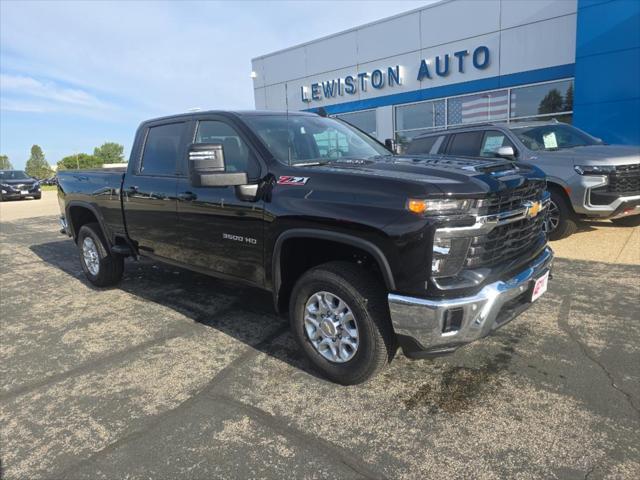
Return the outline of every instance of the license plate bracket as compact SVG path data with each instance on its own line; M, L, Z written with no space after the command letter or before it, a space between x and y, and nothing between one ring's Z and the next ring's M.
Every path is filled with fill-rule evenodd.
M543 275L535 279L532 291L531 298L531 302L535 302L539 298L547 291L548 287L548 281L550 272L548 269Z

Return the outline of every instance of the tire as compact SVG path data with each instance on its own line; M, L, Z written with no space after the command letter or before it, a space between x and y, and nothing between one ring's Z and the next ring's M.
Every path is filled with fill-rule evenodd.
M386 291L380 283L372 277L371 273L353 264L346 262L330 262L311 269L299 279L293 289L290 301L289 312L292 331L300 347L311 362L317 368L330 380L343 385L351 385L363 383L374 376L391 361L397 348L391 324L386 297ZM356 327L357 337L349 337L348 331L354 331L343 326L337 327L340 333L333 348L326 348L325 352L330 355L339 344L345 347L336 349L345 357L332 361L324 356L313 343L312 336L307 329L312 328L309 323L305 324L307 318L315 315L307 315L309 303L317 299L316 292L325 298L324 306L328 304L327 298L336 298L343 301L347 309L351 311ZM324 341L331 341L325 335L327 329L316 328L316 335ZM355 351L346 341L352 341L357 338L357 347ZM327 343L318 348L328 347ZM320 308L320 301L315 303Z
M110 253L106 240L98 223L90 223L82 226L79 231L77 242L81 265L84 272L88 280L94 285L100 287L105 287L115 285L121 280L124 269L124 258L120 255ZM92 251L92 244L95 248L93 252L86 253L85 248ZM90 258L95 259L92 263Z
M624 217L610 220L617 226L630 227L635 227L640 226L640 215L634 215L630 216Z
M41 198L42 194L38 194L40 195L35 195L32 197L36 200L42 199Z
M551 190L551 201L547 215L547 219L545 222L545 229L550 240L554 241L565 238L576 232L577 228L577 222L572 210L564 196L555 190Z

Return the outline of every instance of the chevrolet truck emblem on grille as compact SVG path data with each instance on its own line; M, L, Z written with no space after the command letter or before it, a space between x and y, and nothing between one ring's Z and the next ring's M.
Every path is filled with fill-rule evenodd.
M533 218L537 216L541 209L541 202L537 201L535 202L528 201L530 202L525 202L524 206L527 208L526 215L529 218Z

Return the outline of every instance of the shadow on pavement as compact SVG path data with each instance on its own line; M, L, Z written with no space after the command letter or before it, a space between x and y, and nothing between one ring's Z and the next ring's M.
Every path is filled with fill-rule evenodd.
M289 325L287 320L275 312L271 294L263 290L211 277L146 259L140 261L126 260L123 280L115 288L172 309L203 325L213 328L259 351L291 365L317 378L322 379L302 355L288 331ZM82 271L75 244L69 240L61 240L28 247L45 262L80 280L94 290L99 290L86 280ZM264 333L256 336L255 323L242 318L252 314L262 317L273 325L265 326ZM287 337L285 342L273 340L285 333ZM230 314L235 318L228 322ZM225 303L224 308L219 305Z

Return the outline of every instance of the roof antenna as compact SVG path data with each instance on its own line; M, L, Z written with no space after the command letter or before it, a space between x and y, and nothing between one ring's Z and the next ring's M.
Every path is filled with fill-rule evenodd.
M288 166L291 166L291 145L290 132L289 113L288 90L288 83L285 82L285 94L286 116L286 123L288 155Z

